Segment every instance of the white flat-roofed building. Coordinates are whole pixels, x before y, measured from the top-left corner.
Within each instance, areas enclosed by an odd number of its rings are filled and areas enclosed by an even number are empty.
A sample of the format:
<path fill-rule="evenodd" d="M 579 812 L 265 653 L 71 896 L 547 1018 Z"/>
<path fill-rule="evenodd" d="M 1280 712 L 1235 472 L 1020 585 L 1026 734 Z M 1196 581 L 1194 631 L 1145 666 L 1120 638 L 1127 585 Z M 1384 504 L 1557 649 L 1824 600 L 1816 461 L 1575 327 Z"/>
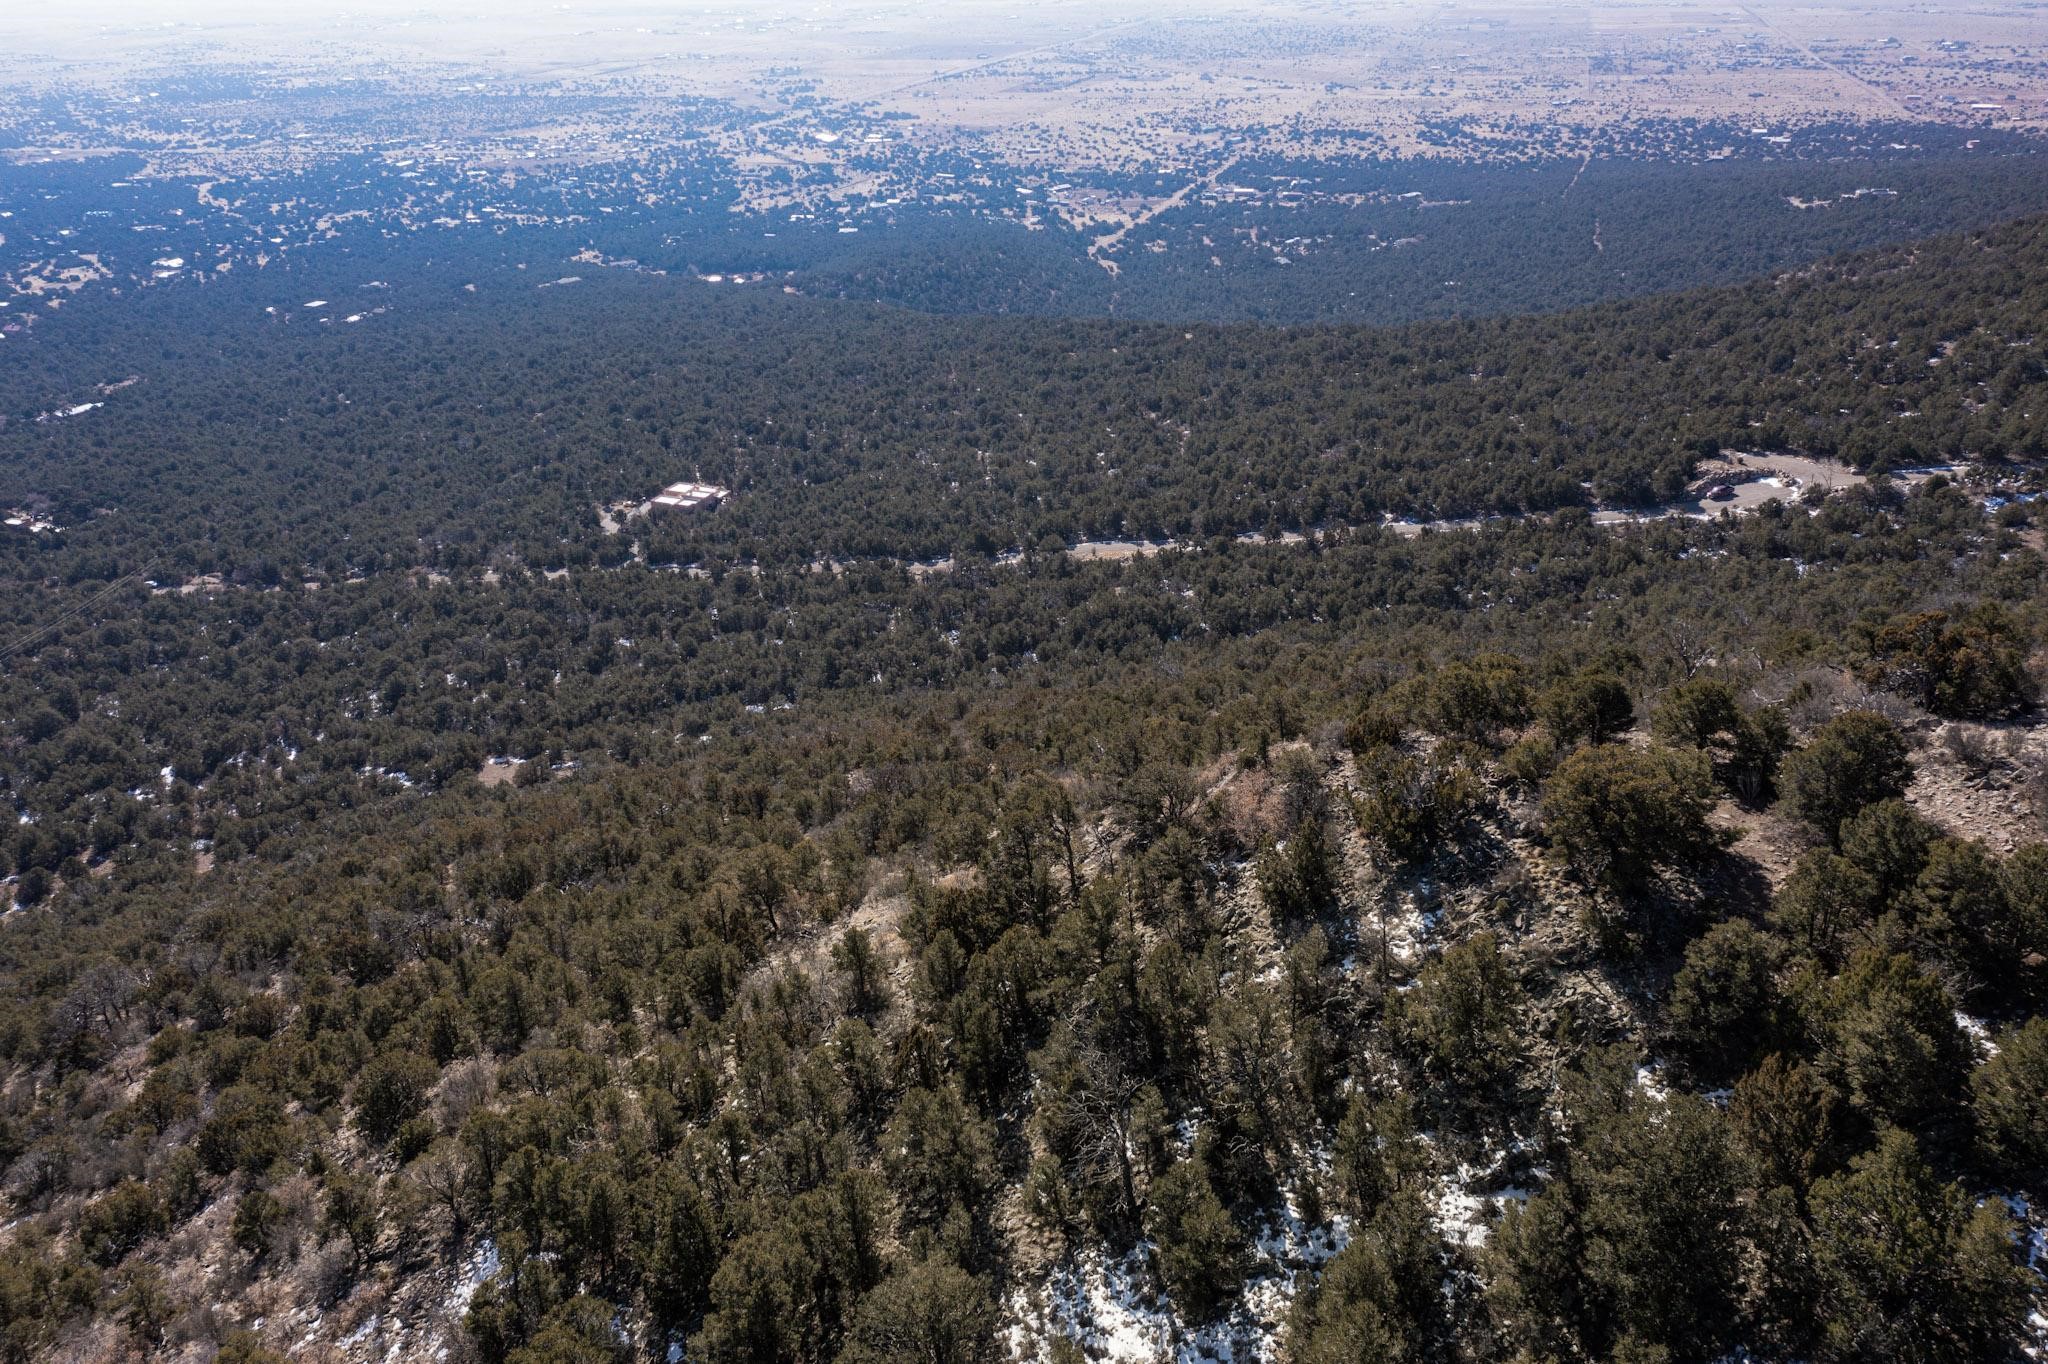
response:
<path fill-rule="evenodd" d="M 731 490 L 710 484 L 693 482 L 678 482 L 668 486 L 650 500 L 650 507 L 675 510 L 692 510 L 709 507 L 714 508 L 729 494 Z"/>

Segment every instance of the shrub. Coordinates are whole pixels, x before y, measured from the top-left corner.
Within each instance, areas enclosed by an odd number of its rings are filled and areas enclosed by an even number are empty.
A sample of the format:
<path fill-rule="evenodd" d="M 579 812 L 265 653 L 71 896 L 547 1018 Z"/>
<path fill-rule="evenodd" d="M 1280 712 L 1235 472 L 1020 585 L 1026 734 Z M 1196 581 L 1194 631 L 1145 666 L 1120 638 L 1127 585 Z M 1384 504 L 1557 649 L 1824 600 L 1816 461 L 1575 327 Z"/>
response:
<path fill-rule="evenodd" d="M 125 1180 L 88 1207 L 80 1218 L 78 1238 L 87 1255 L 102 1266 L 113 1267 L 151 1236 L 163 1233 L 169 1226 L 169 1218 L 161 1200 L 149 1186 L 134 1180 Z"/>
<path fill-rule="evenodd" d="M 1764 1188 L 1783 1187 L 1802 1197 L 1833 1147 L 1837 1101 L 1835 1092 L 1808 1066 L 1774 1053 L 1734 1084 L 1727 1109 L 1732 1125 L 1757 1166 Z"/>
<path fill-rule="evenodd" d="M 2011 1220 L 1997 1199 L 1980 1204 L 1958 1185 L 1938 1182 L 1907 1132 L 1885 1131 L 1874 1150 L 1857 1159 L 1850 1173 L 1819 1181 L 1812 1198 L 1814 1267 L 1828 1312 L 1826 1335 L 1835 1357 L 1944 1364 L 2011 1357 L 2026 1312 L 2030 1275 L 2013 1261 Z"/>
<path fill-rule="evenodd" d="M 2016 922 L 1997 865 L 1979 843 L 1941 838 L 1930 845 L 1926 861 L 1917 878 L 1909 900 L 1914 934 L 1944 961 L 1980 984 L 2002 984 L 2020 971 L 2022 957 L 2028 949 L 2022 925 Z"/>
<path fill-rule="evenodd" d="M 1774 899 L 1771 911 L 1772 922 L 1822 959 L 1832 961 L 1846 930 L 1866 924 L 1873 914 L 1879 897 L 1876 882 L 1847 857 L 1826 849 L 1814 849 L 1800 861 Z"/>
<path fill-rule="evenodd" d="M 1437 734 L 1487 742 L 1501 729 L 1523 725 L 1530 717 L 1530 701 L 1524 666 L 1518 659 L 1499 654 L 1484 654 L 1448 663 L 1419 679 L 1420 713 L 1431 730 Z"/>
<path fill-rule="evenodd" d="M 1628 691 L 1620 678 L 1604 671 L 1586 670 L 1551 684 L 1538 698 L 1534 709 L 1539 720 L 1558 743 L 1567 746 L 1581 742 L 1604 743 L 1628 729 L 1635 715 Z"/>
<path fill-rule="evenodd" d="M 1384 704 L 1374 701 L 1363 706 L 1345 726 L 1344 736 L 1347 746 L 1356 754 L 1362 756 L 1378 748 L 1399 743 L 1403 736 L 1403 729 L 1397 716 Z"/>
<path fill-rule="evenodd" d="M 1525 786 L 1538 786 L 1552 774 L 1561 755 L 1557 745 L 1548 733 L 1537 731 L 1510 745 L 1501 756 L 1502 766 L 1513 779 Z"/>
<path fill-rule="evenodd" d="M 1666 1024 L 1677 1047 L 1709 1076 L 1723 1078 L 1751 1057 L 1770 1036 L 1774 1003 L 1772 941 L 1746 921 L 1732 920 L 1716 925 L 1688 947 L 1683 965 L 1675 978 L 1666 1008 Z"/>
<path fill-rule="evenodd" d="M 1781 756 L 1790 743 L 1784 712 L 1774 706 L 1751 711 L 1742 707 L 1736 689 L 1729 683 L 1713 678 L 1694 678 L 1677 685 L 1664 697 L 1652 719 L 1652 732 L 1664 744 L 1707 752 L 1732 789 L 1746 800 L 1757 800 L 1772 786 Z"/>
<path fill-rule="evenodd" d="M 1260 888 L 1276 916 L 1284 922 L 1299 921 L 1325 912 L 1337 903 L 1339 865 L 1326 822 L 1320 815 L 1303 820 L 1285 847 L 1269 846 L 1259 858 L 1257 873 Z"/>
<path fill-rule="evenodd" d="M 2036 1179 L 2048 1170 L 2048 1018 L 2036 1017 L 1998 1037 L 1996 1053 L 1971 1076 L 1978 1145 L 1990 1164 L 2019 1179 Z"/>
<path fill-rule="evenodd" d="M 287 1357 L 262 1345 L 260 1340 L 253 1332 L 238 1329 L 229 1332 L 215 1357 L 215 1364 L 287 1364 Z"/>
<path fill-rule="evenodd" d="M 1902 795 L 1912 775 L 1905 736 L 1893 722 L 1871 711 L 1848 711 L 1818 728 L 1808 745 L 1786 759 L 1781 776 L 1785 801 L 1790 811 L 1832 844 L 1839 845 L 1842 822 L 1873 803 Z"/>
<path fill-rule="evenodd" d="M 2015 626 L 1996 606 L 1985 605 L 1956 620 L 1945 611 L 1930 611 L 1896 619 L 1876 632 L 1869 646 L 1869 658 L 1857 671 L 1866 683 L 1908 697 L 1932 712 L 1949 718 L 1984 719 L 2001 717 L 2023 707 L 2030 700 L 2022 644 Z"/>
<path fill-rule="evenodd" d="M 367 1140 L 378 1146 L 386 1145 L 406 1123 L 424 1110 L 428 1096 L 440 1073 L 430 1058 L 410 1053 L 380 1055 L 367 1066 L 355 1089 L 356 1125 Z"/>
<path fill-rule="evenodd" d="M 1710 1357 L 1733 1325 L 1744 1256 L 1739 1234 L 1744 1170 L 1727 1121 L 1708 1101 L 1680 1094 L 1660 1105 L 1633 1103 L 1612 1117 L 1595 1123 L 1574 1155 L 1573 1181 L 1583 1189 L 1582 1224 L 1586 1238 L 1584 1263 L 1596 1317 L 1645 1342 Z"/>
<path fill-rule="evenodd" d="M 263 1170 L 287 1153 L 292 1143 L 292 1127 L 278 1098 L 247 1085 L 234 1085 L 223 1091 L 216 1100 L 212 1112 L 200 1127 L 194 1142 L 199 1159 L 208 1172 L 220 1176 L 238 1168 L 254 1172 Z"/>
<path fill-rule="evenodd" d="M 1940 836 L 1936 828 L 1911 810 L 1901 799 L 1881 800 L 1850 817 L 1840 828 L 1841 855 L 1870 880 L 1872 907 L 1888 906 L 1913 887 L 1926 864 L 1930 848 Z"/>
<path fill-rule="evenodd" d="M 1441 744 L 1431 756 L 1420 758 L 1386 748 L 1361 759 L 1359 769 L 1360 794 L 1354 801 L 1354 814 L 1364 835 L 1403 862 L 1422 857 L 1470 816 L 1483 795 L 1483 786 L 1468 764 Z"/>
<path fill-rule="evenodd" d="M 2020 939 L 2022 964 L 2027 964 L 2034 958 L 2048 956 L 2048 844 L 2034 843 L 2019 848 L 2009 855 L 1999 867 L 2014 930 Z"/>
<path fill-rule="evenodd" d="M 1523 992 L 1492 934 L 1483 932 L 1450 947 L 1424 969 L 1414 988 L 1396 997 L 1391 1020 L 1397 1032 L 1422 1057 L 1428 1069 L 1476 1098 L 1496 1090 L 1512 1077 L 1525 1055 L 1521 1029 Z"/>
<path fill-rule="evenodd" d="M 256 1261 L 267 1256 L 284 1228 L 288 1217 L 288 1211 L 283 1203 L 265 1189 L 257 1188 L 247 1191 L 238 1199 L 230 1221 L 230 1233 L 234 1244 Z"/>
<path fill-rule="evenodd" d="M 983 1283 L 951 1263 L 936 1259 L 921 1262 L 885 1280 L 861 1299 L 840 1364 L 891 1364 L 905 1360 L 928 1361 L 932 1364 L 991 1364 L 1009 1356 L 998 1344 L 996 1310 Z"/>
<path fill-rule="evenodd" d="M 1297 1297 L 1288 1322 L 1286 1357 L 1298 1364 L 1346 1364 L 1350 1361 L 1425 1358 L 1431 1328 L 1442 1324 L 1443 1298 L 1431 1291 L 1445 1273 L 1443 1243 L 1428 1207 L 1418 1193 L 1411 1191 L 1394 1199 L 1374 1217 L 1361 1219 L 1350 1242 Z"/>
<path fill-rule="evenodd" d="M 1679 683 L 1663 696 L 1652 716 L 1652 733 L 1662 742 L 1675 746 L 1708 749 L 1734 731 L 1744 715 L 1735 687 L 1719 679 L 1700 677 Z"/>
<path fill-rule="evenodd" d="M 1867 952 L 1856 958 L 1829 990 L 1825 1008 L 1832 1035 L 1827 1052 L 1837 1079 L 1857 1106 L 1873 1118 L 1903 1125 L 1941 1112 L 1954 1099 L 1969 1062 L 1968 1047 L 1955 1021 L 1953 1007 L 1941 985 L 1905 955 Z"/>
<path fill-rule="evenodd" d="M 1544 795 L 1543 815 L 1548 834 L 1573 865 L 1587 875 L 1625 889 L 1646 884 L 1658 866 L 1698 862 L 1721 845 L 1706 819 L 1714 803 L 1710 769 L 1703 755 L 1664 748 L 1597 747 L 1574 752 L 1561 762 Z"/>
<path fill-rule="evenodd" d="M 1236 1294 L 1247 1267 L 1241 1233 L 1212 1187 L 1200 1162 L 1185 1160 L 1170 1169 L 1152 1185 L 1147 1227 L 1157 1246 L 1158 1267 L 1165 1286 L 1184 1318 L 1197 1323 L 1215 1318 Z"/>

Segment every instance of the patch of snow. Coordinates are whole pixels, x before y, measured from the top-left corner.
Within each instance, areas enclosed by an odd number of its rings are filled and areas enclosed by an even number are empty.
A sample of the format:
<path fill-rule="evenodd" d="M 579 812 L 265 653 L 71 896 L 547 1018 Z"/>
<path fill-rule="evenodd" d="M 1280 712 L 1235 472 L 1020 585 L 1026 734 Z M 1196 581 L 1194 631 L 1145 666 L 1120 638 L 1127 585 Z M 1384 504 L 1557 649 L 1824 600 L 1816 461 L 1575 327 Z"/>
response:
<path fill-rule="evenodd" d="M 493 1240 L 485 1237 L 464 1262 L 461 1275 L 451 1289 L 448 1302 L 452 1310 L 466 1310 L 478 1291 L 499 1272 L 501 1265 L 499 1253 Z"/>
<path fill-rule="evenodd" d="M 1006 1304 L 1012 1357 L 1024 1362 L 1047 1358 L 1049 1340 L 1063 1338 L 1077 1343 L 1089 1359 L 1149 1364 L 1269 1364 L 1279 1358 L 1284 1320 L 1300 1287 L 1349 1243 L 1348 1223 L 1340 1215 L 1322 1227 L 1306 1225 L 1290 1192 L 1279 1210 L 1265 1219 L 1254 1235 L 1255 1260 L 1237 1305 L 1220 1321 L 1196 1328 L 1182 1321 L 1148 1266 L 1152 1245 L 1145 1241 L 1115 1261 L 1092 1249 L 1069 1258 L 1033 1293 L 1020 1288 Z"/>
<path fill-rule="evenodd" d="M 1035 1314 L 1023 1300 L 1012 1300 L 1011 1356 L 1022 1361 L 1045 1358 L 1042 1343 L 1052 1336 L 1076 1341 L 1089 1358 L 1122 1361 L 1176 1360 L 1176 1364 L 1192 1364 L 1196 1357 L 1185 1340 L 1176 1349 L 1177 1326 L 1169 1305 L 1153 1291 L 1146 1262 L 1147 1243 L 1113 1263 L 1092 1252 L 1077 1257 L 1046 1280 L 1047 1300 L 1041 1312 Z"/>
<path fill-rule="evenodd" d="M 1536 1190 L 1515 1185 L 1496 1186 L 1510 1160 L 1519 1152 L 1526 1151 L 1526 1144 L 1518 1141 L 1506 1148 L 1491 1152 L 1484 1167 L 1462 1162 L 1453 1170 L 1438 1179 L 1435 1207 L 1438 1224 L 1446 1240 L 1474 1249 L 1485 1246 L 1499 1205 L 1509 1202 L 1526 1202 Z M 1539 1181 L 1548 1176 L 1540 1166 L 1529 1171 Z"/>
<path fill-rule="evenodd" d="M 1485 1245 L 1490 1229 L 1486 1218 L 1491 1204 L 1487 1197 L 1472 1192 L 1471 1184 L 1482 1173 L 1467 1165 L 1461 1165 L 1440 1181 L 1436 1209 L 1438 1222 L 1446 1238 L 1460 1245 L 1476 1248 Z"/>
<path fill-rule="evenodd" d="M 1954 1017 L 1956 1024 L 1970 1039 L 1978 1053 L 1986 1058 L 1998 1055 L 1999 1048 L 1992 1040 L 1988 1025 L 1981 1019 L 1956 1011 Z"/>
<path fill-rule="evenodd" d="M 1442 910 L 1434 883 L 1426 878 L 1419 878 L 1411 891 L 1402 895 L 1397 909 L 1383 919 L 1388 956 L 1404 971 L 1412 970 L 1422 959 L 1441 922 Z"/>

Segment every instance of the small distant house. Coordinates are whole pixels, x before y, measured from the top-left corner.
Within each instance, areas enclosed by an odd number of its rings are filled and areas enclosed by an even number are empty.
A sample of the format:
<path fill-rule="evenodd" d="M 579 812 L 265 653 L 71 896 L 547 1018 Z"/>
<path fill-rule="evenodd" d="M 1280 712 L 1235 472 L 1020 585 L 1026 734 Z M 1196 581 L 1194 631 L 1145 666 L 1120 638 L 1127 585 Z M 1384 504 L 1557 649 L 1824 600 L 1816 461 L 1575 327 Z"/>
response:
<path fill-rule="evenodd" d="M 715 509 L 730 493 L 729 489 L 698 482 L 678 482 L 668 486 L 650 500 L 650 508 L 683 511 L 702 509 Z"/>

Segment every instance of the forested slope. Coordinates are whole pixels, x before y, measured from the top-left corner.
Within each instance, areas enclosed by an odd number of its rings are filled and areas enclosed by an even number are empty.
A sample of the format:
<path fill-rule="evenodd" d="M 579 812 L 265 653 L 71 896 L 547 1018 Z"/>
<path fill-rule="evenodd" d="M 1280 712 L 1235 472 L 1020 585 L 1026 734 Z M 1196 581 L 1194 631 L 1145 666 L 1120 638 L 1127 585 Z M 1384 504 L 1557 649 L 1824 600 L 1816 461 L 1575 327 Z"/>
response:
<path fill-rule="evenodd" d="M 935 311 L 1202 320 L 1395 324 L 1421 319 L 1553 311 L 1627 297 L 1746 280 L 1836 253 L 1986 226 L 2040 211 L 2047 201 L 2037 149 L 2024 137 L 1966 140 L 1963 129 L 1857 129 L 1847 146 L 1814 129 L 1786 159 L 1757 159 L 1749 126 L 1695 130 L 1695 145 L 1669 162 L 1622 155 L 1474 165 L 1436 159 L 1345 160 L 1261 158 L 1237 162 L 1219 179 L 1237 191 L 1226 198 L 1203 193 L 1134 227 L 1108 259 L 1113 275 L 1083 251 L 1101 230 L 1027 232 L 1014 225 L 900 218 L 885 230 L 807 240 L 783 223 L 764 241 L 751 219 L 679 233 L 666 223 L 631 232 L 620 253 L 678 270 L 792 270 L 805 291 Z M 1914 149 L 1871 155 L 1872 146 Z M 1706 160 L 1716 148 L 1737 159 Z"/>
<path fill-rule="evenodd" d="M 2043 360 L 2036 345 L 2048 224 L 2030 221 L 1827 263 L 1772 281 L 1563 314 L 1388 330 L 1172 327 L 927 316 L 602 271 L 572 287 L 536 289 L 523 272 L 498 269 L 466 292 L 457 273 L 359 295 L 389 309 L 357 325 L 324 325 L 295 295 L 339 293 L 342 279 L 242 280 L 95 304 L 97 315 L 65 319 L 65 342 L 8 351 L 0 504 L 41 496 L 71 533 L 53 562 L 51 541 L 6 543 L 12 571 L 82 580 L 151 567 L 166 582 L 213 570 L 265 583 L 413 565 L 478 569 L 500 556 L 538 569 L 589 561 L 608 550 L 594 507 L 696 473 L 740 492 L 718 518 L 653 536 L 655 561 L 911 558 L 1122 536 L 1162 538 L 1376 522 L 1385 513 L 1441 516 L 1669 498 L 1699 456 L 1723 449 L 1790 449 L 1881 468 L 1963 457 L 2036 459 L 2044 448 Z M 86 401 L 105 405 L 73 418 L 32 420 Z"/>
<path fill-rule="evenodd" d="M 266 279 L 76 308 L 71 345 L 8 351 L 3 503 L 30 499 L 66 529 L 6 539 L 0 769 L 16 812 L 0 946 L 1 1356 L 19 1358 L 865 1361 L 1099 1357 L 1478 1360 L 2015 1359 L 2040 1299 L 2048 729 L 2038 719 L 2045 563 L 2030 501 L 1988 508 L 1987 481 L 2024 488 L 2041 453 L 2041 222 L 1839 260 L 1782 279 L 1565 315 L 1365 332 L 943 319 L 613 273 L 542 291 L 507 267 L 395 278 L 364 323 L 321 326 Z M 1723 446 L 1972 467 L 1904 490 L 1881 480 L 1717 520 L 1595 525 L 1587 501 L 1665 495 Z M 694 472 L 737 489 L 713 517 L 603 533 L 597 506 Z M 1403 539 L 1379 515 L 1527 508 L 1556 513 Z M 1115 532 L 1193 541 L 1149 557 L 1085 563 L 1056 547 Z M 1302 543 L 1244 543 L 1236 531 L 1322 525 Z"/>

